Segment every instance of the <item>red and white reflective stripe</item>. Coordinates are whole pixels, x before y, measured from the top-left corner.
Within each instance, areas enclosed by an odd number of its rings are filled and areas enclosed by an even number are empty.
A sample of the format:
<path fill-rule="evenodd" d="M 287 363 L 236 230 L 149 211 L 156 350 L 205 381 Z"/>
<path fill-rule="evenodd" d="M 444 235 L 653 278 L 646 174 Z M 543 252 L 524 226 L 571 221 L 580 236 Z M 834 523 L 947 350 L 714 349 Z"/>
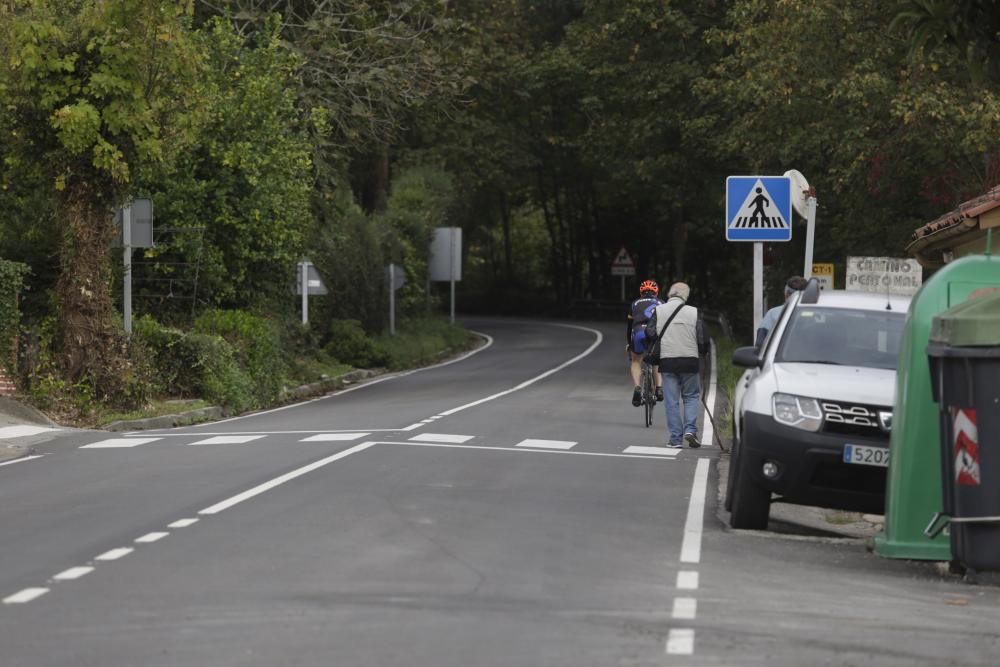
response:
<path fill-rule="evenodd" d="M 958 484 L 969 486 L 979 486 L 981 482 L 978 441 L 978 430 L 976 422 L 976 410 L 968 408 L 952 408 L 953 433 L 954 443 L 955 478 Z"/>

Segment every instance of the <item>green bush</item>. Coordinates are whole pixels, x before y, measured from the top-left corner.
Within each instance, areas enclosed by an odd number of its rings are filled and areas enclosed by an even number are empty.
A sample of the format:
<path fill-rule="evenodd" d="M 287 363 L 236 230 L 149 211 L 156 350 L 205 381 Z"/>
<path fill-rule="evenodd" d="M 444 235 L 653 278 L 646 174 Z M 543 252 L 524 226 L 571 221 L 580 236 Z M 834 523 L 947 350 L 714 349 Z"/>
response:
<path fill-rule="evenodd" d="M 370 368 L 387 366 L 389 361 L 389 354 L 385 346 L 367 334 L 358 320 L 332 320 L 328 332 L 328 342 L 325 347 L 325 351 L 341 362 L 360 368 Z"/>
<path fill-rule="evenodd" d="M 164 327 L 148 316 L 144 316 L 136 321 L 133 332 L 142 340 L 152 357 L 164 391 L 171 396 L 184 397 L 199 397 L 237 412 L 257 407 L 254 384 L 249 375 L 240 365 L 235 349 L 219 335 L 199 333 L 186 333 L 174 328 Z"/>
<path fill-rule="evenodd" d="M 377 339 L 383 348 L 388 351 L 389 360 L 385 365 L 392 370 L 398 370 L 417 367 L 435 362 L 450 353 L 466 349 L 472 344 L 473 334 L 458 326 L 454 326 L 444 320 L 430 318 L 407 319 L 400 323 L 395 336 L 384 334 Z"/>
<path fill-rule="evenodd" d="M 197 333 L 218 335 L 227 341 L 235 351 L 237 359 L 253 381 L 253 396 L 258 404 L 265 405 L 277 399 L 280 395 L 286 370 L 286 361 L 283 354 L 278 330 L 269 320 L 243 311 L 233 310 L 211 310 L 199 316 L 193 325 Z"/>

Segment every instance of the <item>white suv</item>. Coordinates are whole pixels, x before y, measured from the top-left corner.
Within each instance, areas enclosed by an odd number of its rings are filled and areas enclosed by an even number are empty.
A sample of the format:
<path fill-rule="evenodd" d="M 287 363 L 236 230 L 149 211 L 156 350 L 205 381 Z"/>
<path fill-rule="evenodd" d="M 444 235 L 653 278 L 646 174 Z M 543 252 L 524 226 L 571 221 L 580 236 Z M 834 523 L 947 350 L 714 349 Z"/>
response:
<path fill-rule="evenodd" d="M 780 501 L 883 514 L 897 357 L 910 297 L 838 290 L 821 291 L 814 279 L 803 292 L 793 293 L 760 351 L 752 347 L 737 348 L 732 363 L 749 369 L 739 381 L 734 398 L 734 438 L 729 469 L 726 508 L 731 511 L 731 527 L 766 529 L 773 495 Z"/>

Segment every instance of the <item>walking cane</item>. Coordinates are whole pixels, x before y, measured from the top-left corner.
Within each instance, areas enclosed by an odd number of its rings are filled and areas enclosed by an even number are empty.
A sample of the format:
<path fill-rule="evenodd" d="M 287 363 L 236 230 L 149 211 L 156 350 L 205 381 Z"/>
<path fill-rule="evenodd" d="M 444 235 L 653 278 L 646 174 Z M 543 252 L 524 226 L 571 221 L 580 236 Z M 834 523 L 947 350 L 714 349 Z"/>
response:
<path fill-rule="evenodd" d="M 718 434 L 718 430 L 712 414 L 706 403 L 703 392 L 700 397 L 702 404 L 709 419 L 713 427 L 713 440 L 717 441 L 720 448 L 723 452 L 727 453 L 730 451 L 724 447 L 721 437 Z"/>

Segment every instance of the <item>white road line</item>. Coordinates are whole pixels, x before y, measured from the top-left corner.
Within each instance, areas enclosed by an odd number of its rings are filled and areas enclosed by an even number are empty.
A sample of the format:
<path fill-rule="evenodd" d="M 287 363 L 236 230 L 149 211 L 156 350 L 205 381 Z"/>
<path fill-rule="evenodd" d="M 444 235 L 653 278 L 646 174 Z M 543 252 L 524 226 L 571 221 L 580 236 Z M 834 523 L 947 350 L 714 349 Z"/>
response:
<path fill-rule="evenodd" d="M 709 386 L 706 398 L 706 404 L 714 417 L 715 404 L 717 389 L 717 375 L 716 348 L 713 340 L 710 340 L 710 365 Z M 702 442 L 703 446 L 710 446 L 714 444 L 714 428 L 712 423 L 712 419 L 707 413 L 703 419 L 702 432 Z"/>
<path fill-rule="evenodd" d="M 684 590 L 696 590 L 699 586 L 699 572 L 695 571 L 679 571 L 677 577 L 676 588 Z"/>
<path fill-rule="evenodd" d="M 137 543 L 152 543 L 157 541 L 169 535 L 169 532 L 151 532 L 134 540 Z"/>
<path fill-rule="evenodd" d="M 666 644 L 666 653 L 674 655 L 689 655 L 693 654 L 695 633 L 693 629 L 671 629 Z"/>
<path fill-rule="evenodd" d="M 696 563 L 700 562 L 703 519 L 710 459 L 706 458 L 700 458 L 696 467 L 684 532 L 680 561 L 686 563 Z"/>
<path fill-rule="evenodd" d="M 452 434 L 429 433 L 425 433 L 409 438 L 410 441 L 425 442 L 460 443 L 464 443 L 474 438 L 475 436 Z"/>
<path fill-rule="evenodd" d="M 7 597 L 1 601 L 5 604 L 19 604 L 29 602 L 47 593 L 51 589 L 45 588 L 27 588 Z"/>
<path fill-rule="evenodd" d="M 675 457 L 679 455 L 681 451 L 680 449 L 662 447 L 646 446 L 630 446 L 625 449 L 623 453 L 628 454 L 640 454 L 653 455 L 667 457 Z"/>
<path fill-rule="evenodd" d="M 343 441 L 348 441 L 362 438 L 372 434 L 369 432 L 348 432 L 344 433 L 322 433 L 301 439 L 300 442 L 320 442 Z"/>
<path fill-rule="evenodd" d="M 157 438 L 185 438 L 207 436 L 234 436 L 254 435 L 258 436 L 281 435 L 303 435 L 337 433 L 360 433 L 360 429 L 349 429 L 299 430 L 284 430 L 266 431 L 262 430 L 244 431 L 202 432 L 157 433 Z M 366 428 L 366 432 L 384 432 L 393 433 L 402 430 L 398 428 Z M 145 433 L 145 430 L 137 433 Z"/>
<path fill-rule="evenodd" d="M 537 376 L 519 384 L 514 387 L 440 413 L 441 416 L 448 416 L 472 407 L 497 399 L 525 388 L 573 364 L 589 355 L 600 345 L 603 339 L 603 334 L 597 330 L 581 326 L 561 324 L 555 324 L 559 326 L 583 330 L 595 334 L 596 340 L 585 351 L 563 363 Z"/>
<path fill-rule="evenodd" d="M 225 444 L 242 444 L 266 437 L 262 435 L 225 435 L 223 436 L 216 436 L 195 442 L 187 443 L 190 446 Z"/>
<path fill-rule="evenodd" d="M 571 441 L 545 440 L 539 439 L 526 439 L 514 446 L 518 447 L 539 448 L 565 450 L 572 449 L 579 442 Z"/>
<path fill-rule="evenodd" d="M 672 618 L 678 620 L 692 620 L 696 618 L 697 604 L 697 599 L 689 597 L 679 597 L 674 599 L 672 614 Z"/>
<path fill-rule="evenodd" d="M 524 448 L 478 445 L 470 445 L 401 441 L 378 441 L 370 444 L 383 444 L 404 446 L 450 448 L 507 452 L 516 453 L 538 453 L 558 455 L 584 456 L 631 459 L 670 460 L 666 457 L 607 453 Z"/>
<path fill-rule="evenodd" d="M 133 447 L 156 441 L 162 439 L 158 437 L 132 438 L 114 438 L 100 441 L 83 446 L 79 448 L 126 448 Z"/>
<path fill-rule="evenodd" d="M 102 561 L 111 561 L 119 559 L 133 552 L 133 548 L 124 547 L 126 548 L 118 548 L 110 550 L 96 557 L 95 560 Z"/>
<path fill-rule="evenodd" d="M 195 518 L 185 518 L 173 522 L 167 525 L 172 528 L 182 528 L 190 526 L 199 521 L 199 519 Z"/>
<path fill-rule="evenodd" d="M 73 580 L 77 579 L 93 571 L 96 568 L 89 566 L 79 566 L 70 568 L 54 576 L 53 579 L 58 581 Z"/>
<path fill-rule="evenodd" d="M 385 376 L 315 398 L 308 400 L 279 407 L 230 418 L 210 423 L 213 425 L 272 413 L 306 405 L 375 385 L 386 381 L 437 368 L 460 362 L 491 347 L 493 343 L 493 338 L 485 333 L 469 330 L 474 334 L 480 336 L 486 340 L 485 344 L 458 357 L 433 365 Z M 191 428 L 198 428 L 197 424 Z"/>
<path fill-rule="evenodd" d="M 216 514 L 237 504 L 267 491 L 293 479 L 333 462 L 369 448 L 376 443 L 370 442 L 365 442 L 348 449 L 297 469 L 273 479 L 204 509 L 198 514 Z"/>
<path fill-rule="evenodd" d="M 12 426 L 0 427 L 0 439 L 23 437 L 35 435 L 46 432 L 55 431 L 60 429 L 28 425 L 14 425 Z"/>
<path fill-rule="evenodd" d="M 35 459 L 41 458 L 45 455 L 31 455 L 12 460 L 6 462 L 0 463 L 0 467 L 10 465 L 27 461 Z"/>

